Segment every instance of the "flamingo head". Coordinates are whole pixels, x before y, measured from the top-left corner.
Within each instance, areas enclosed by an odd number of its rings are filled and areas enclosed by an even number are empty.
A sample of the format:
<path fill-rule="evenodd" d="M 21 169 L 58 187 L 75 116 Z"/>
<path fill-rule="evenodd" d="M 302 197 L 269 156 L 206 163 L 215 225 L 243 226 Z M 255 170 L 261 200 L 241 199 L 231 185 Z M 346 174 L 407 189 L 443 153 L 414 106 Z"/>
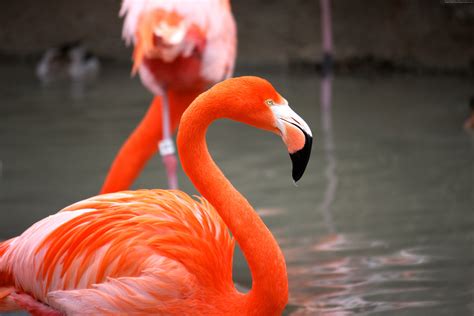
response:
<path fill-rule="evenodd" d="M 295 182 L 296 183 L 303 175 L 310 157 L 312 145 L 312 133 L 306 122 L 296 113 L 292 110 L 285 99 L 283 97 L 277 102 L 272 99 L 265 100 L 275 117 L 275 121 L 277 129 L 277 133 L 281 136 L 288 150 L 292 163 L 292 177 Z"/>
<path fill-rule="evenodd" d="M 312 133 L 306 122 L 296 113 L 291 109 L 286 99 L 283 98 L 267 80 L 257 77 L 249 76 L 229 79 L 217 85 L 229 87 L 225 93 L 227 94 L 228 106 L 226 110 L 228 118 L 246 123 L 255 127 L 270 131 L 280 136 L 287 147 L 292 163 L 292 176 L 295 183 L 301 178 L 304 173 L 310 157 L 312 142 Z"/>

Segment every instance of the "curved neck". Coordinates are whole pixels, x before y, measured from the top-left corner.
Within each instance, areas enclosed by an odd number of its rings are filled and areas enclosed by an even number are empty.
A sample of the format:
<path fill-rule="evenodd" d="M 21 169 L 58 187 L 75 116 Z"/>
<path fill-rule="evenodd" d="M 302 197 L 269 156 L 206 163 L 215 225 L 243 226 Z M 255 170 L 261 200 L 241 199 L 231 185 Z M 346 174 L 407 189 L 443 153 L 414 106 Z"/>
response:
<path fill-rule="evenodd" d="M 283 255 L 274 237 L 249 203 L 232 185 L 226 178 L 210 156 L 205 139 L 207 128 L 215 119 L 225 117 L 227 109 L 231 108 L 231 104 L 225 100 L 218 100 L 214 97 L 209 99 L 207 92 L 196 99 L 184 114 L 181 120 L 177 141 L 179 154 L 183 168 L 186 173 L 200 193 L 213 205 L 237 241 L 248 263 L 252 276 L 252 289 L 246 296 L 246 303 L 252 311 L 261 311 L 257 314 L 280 314 L 288 301 L 288 284 L 286 266 Z"/>

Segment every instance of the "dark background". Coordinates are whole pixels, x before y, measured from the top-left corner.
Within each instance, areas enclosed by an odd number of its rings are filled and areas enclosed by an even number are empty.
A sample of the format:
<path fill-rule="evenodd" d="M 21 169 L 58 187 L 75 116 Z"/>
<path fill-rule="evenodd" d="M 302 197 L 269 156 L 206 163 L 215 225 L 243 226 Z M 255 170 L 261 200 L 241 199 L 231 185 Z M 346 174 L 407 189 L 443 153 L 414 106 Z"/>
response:
<path fill-rule="evenodd" d="M 467 4 L 460 1 L 408 0 L 376 0 L 358 1 L 332 0 L 335 55 L 338 64 L 349 68 L 362 63 L 372 66 L 408 70 L 429 70 L 473 73 L 474 64 L 474 4 Z M 50 0 L 15 0 L 3 4 L 0 13 L 0 53 L 7 57 L 36 59 L 46 48 L 68 41 L 81 39 L 100 56 L 107 59 L 128 62 L 131 54 L 121 39 L 122 20 L 118 16 L 120 0 L 84 0 L 80 1 Z M 239 40 L 238 60 L 240 64 L 285 64 L 298 65 L 317 64 L 321 58 L 320 13 L 319 0 L 233 0 L 232 6 L 238 24 Z"/>

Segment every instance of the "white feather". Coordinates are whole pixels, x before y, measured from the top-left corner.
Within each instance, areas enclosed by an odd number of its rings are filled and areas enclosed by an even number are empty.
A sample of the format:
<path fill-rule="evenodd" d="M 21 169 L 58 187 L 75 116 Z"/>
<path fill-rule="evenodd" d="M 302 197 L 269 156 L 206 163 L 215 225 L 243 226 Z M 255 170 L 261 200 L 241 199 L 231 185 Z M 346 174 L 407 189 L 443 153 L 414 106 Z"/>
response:
<path fill-rule="evenodd" d="M 206 45 L 203 58 L 203 66 L 201 70 L 201 76 L 211 82 L 216 83 L 231 76 L 233 72 L 236 52 L 236 28 L 235 21 L 230 10 L 227 0 L 124 0 L 121 7 L 120 16 L 124 17 L 123 31 L 122 34 L 127 44 L 131 44 L 135 42 L 135 35 L 139 19 L 141 14 L 149 10 L 160 8 L 171 12 L 175 11 L 186 19 L 189 24 L 195 24 L 203 30 L 206 34 Z"/>

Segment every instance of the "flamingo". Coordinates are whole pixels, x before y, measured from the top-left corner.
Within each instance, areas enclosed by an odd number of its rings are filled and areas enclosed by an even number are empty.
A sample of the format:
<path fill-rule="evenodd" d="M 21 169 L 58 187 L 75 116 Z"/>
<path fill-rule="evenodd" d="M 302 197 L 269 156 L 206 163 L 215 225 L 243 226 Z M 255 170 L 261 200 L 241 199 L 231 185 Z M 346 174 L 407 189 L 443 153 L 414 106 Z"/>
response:
<path fill-rule="evenodd" d="M 121 15 L 125 17 L 123 29 L 123 36 L 127 43 L 134 43 L 133 59 L 134 63 L 132 73 L 138 72 L 142 82 L 155 96 L 144 118 L 122 147 L 112 165 L 100 192 L 107 193 L 128 189 L 152 155 L 157 151 L 157 143 L 167 172 L 169 188 L 176 189 L 178 185 L 176 172 L 177 164 L 171 132 L 177 128 L 180 117 L 188 105 L 202 92 L 214 84 L 232 75 L 234 66 L 236 51 L 236 26 L 231 12 L 229 0 L 124 0 L 122 4 Z"/>
<path fill-rule="evenodd" d="M 214 120 L 225 118 L 242 122 L 280 135 L 289 151 L 293 166 L 292 175 L 295 182 L 302 177 L 310 156 L 312 134 L 307 124 L 289 106 L 287 102 L 268 81 L 257 77 L 239 77 L 225 80 L 197 97 L 183 115 L 177 138 L 178 149 L 184 170 L 203 197 L 193 198 L 178 190 L 148 190 L 124 191 L 96 196 L 73 204 L 33 225 L 21 235 L 0 244 L 0 311 L 23 308 L 32 313 L 47 315 L 147 314 L 168 315 L 280 315 L 288 301 L 288 284 L 285 259 L 274 237 L 246 199 L 232 186 L 212 159 L 208 151 L 205 136 L 208 127 Z M 232 262 L 235 239 L 239 245 L 247 260 L 252 276 L 252 289 L 247 293 L 237 292 L 232 280 Z"/>

